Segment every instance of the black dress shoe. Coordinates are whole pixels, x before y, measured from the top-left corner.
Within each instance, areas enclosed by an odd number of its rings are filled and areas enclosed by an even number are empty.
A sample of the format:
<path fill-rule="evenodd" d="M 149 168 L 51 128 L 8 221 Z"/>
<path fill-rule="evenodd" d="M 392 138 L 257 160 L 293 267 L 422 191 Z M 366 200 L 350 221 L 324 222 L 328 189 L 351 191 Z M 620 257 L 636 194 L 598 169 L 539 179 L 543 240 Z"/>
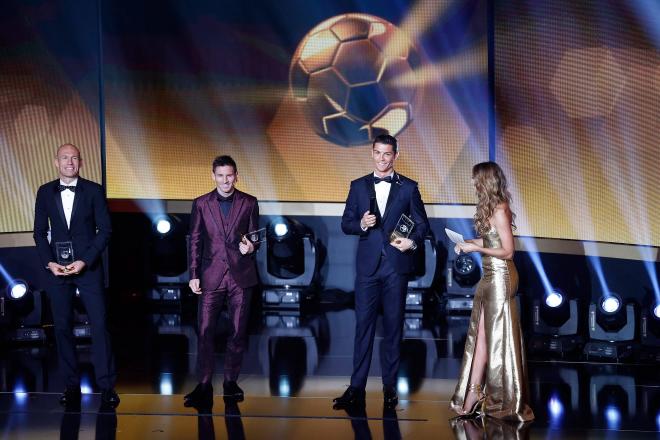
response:
<path fill-rule="evenodd" d="M 398 398 L 397 393 L 395 388 L 391 386 L 386 386 L 383 388 L 384 400 L 384 408 L 389 409 L 395 409 L 398 403 Z"/>
<path fill-rule="evenodd" d="M 349 386 L 343 394 L 337 398 L 333 399 L 333 409 L 344 409 L 348 407 L 359 407 L 365 405 L 365 396 L 366 394 L 364 389 L 359 389 L 355 387 Z"/>
<path fill-rule="evenodd" d="M 242 389 L 238 386 L 236 381 L 223 381 L 223 394 L 225 399 L 232 399 L 236 401 L 236 402 L 240 402 L 244 400 L 244 393 Z"/>
<path fill-rule="evenodd" d="M 67 387 L 60 397 L 59 401 L 61 405 L 68 409 L 73 409 L 80 408 L 81 398 L 81 392 L 79 387 Z"/>
<path fill-rule="evenodd" d="M 212 406 L 213 400 L 213 386 L 209 383 L 199 383 L 192 392 L 184 396 L 184 406 L 189 407 L 199 407 L 206 408 Z"/>
<path fill-rule="evenodd" d="M 117 407 L 120 403 L 120 399 L 118 395 L 114 389 L 105 389 L 101 391 L 101 399 L 103 408 L 113 409 Z"/>

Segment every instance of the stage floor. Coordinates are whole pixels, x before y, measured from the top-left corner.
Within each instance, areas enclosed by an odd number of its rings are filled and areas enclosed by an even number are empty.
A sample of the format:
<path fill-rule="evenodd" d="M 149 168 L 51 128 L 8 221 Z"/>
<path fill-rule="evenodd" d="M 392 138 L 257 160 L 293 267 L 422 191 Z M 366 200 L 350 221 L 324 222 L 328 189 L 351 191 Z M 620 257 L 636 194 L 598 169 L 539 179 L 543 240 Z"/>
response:
<path fill-rule="evenodd" d="M 451 424 L 448 404 L 458 375 L 468 318 L 410 314 L 407 318 L 398 386 L 400 403 L 396 411 L 383 411 L 379 361 L 380 357 L 378 329 L 364 412 L 333 411 L 331 399 L 344 391 L 350 376 L 355 314 L 352 309 L 328 305 L 305 313 L 287 312 L 264 312 L 255 308 L 251 318 L 249 344 L 239 385 L 245 390 L 246 400 L 237 404 L 225 403 L 221 397 L 224 342 L 222 319 L 218 336 L 214 407 L 207 415 L 183 406 L 183 395 L 195 386 L 196 339 L 193 314 L 186 310 L 125 307 L 122 313 L 113 308 L 111 326 L 119 373 L 117 389 L 122 400 L 115 413 L 99 412 L 100 397 L 94 384 L 88 346 L 83 339 L 79 348 L 83 396 L 81 413 L 67 413 L 57 404 L 63 385 L 57 373 L 57 361 L 52 345 L 6 349 L 0 356 L 0 425 L 4 439 L 89 438 L 151 439 L 221 438 L 240 439 L 298 438 L 302 439 L 367 438 L 525 438 L 660 438 L 660 387 L 657 364 L 586 362 L 579 356 L 552 361 L 542 354 L 532 354 L 529 366 L 531 404 L 537 418 L 532 424 L 517 426 L 490 419 Z"/>

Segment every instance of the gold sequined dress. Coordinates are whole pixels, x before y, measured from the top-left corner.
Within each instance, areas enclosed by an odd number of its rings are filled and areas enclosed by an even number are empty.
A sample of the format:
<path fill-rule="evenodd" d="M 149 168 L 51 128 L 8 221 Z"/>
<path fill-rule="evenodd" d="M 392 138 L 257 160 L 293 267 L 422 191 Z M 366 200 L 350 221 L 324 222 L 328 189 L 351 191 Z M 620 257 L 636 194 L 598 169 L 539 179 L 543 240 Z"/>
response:
<path fill-rule="evenodd" d="M 518 285 L 518 274 L 513 261 L 484 255 L 482 259 L 483 276 L 476 288 L 460 374 L 454 395 L 449 405 L 456 411 L 462 409 L 470 381 L 470 375 L 476 342 L 480 316 L 483 308 L 488 361 L 485 371 L 484 391 L 486 395 L 486 415 L 496 418 L 519 421 L 528 421 L 534 419 L 534 414 L 528 403 L 529 398 L 525 355 L 518 308 L 515 297 Z M 483 238 L 484 248 L 502 248 L 501 240 L 494 227 Z"/>

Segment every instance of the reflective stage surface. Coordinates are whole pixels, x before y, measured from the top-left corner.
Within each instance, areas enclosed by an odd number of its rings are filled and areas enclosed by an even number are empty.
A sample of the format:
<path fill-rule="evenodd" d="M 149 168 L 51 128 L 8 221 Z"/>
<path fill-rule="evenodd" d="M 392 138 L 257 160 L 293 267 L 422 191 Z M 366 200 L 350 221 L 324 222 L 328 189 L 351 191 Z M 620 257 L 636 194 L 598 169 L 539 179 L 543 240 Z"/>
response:
<path fill-rule="evenodd" d="M 265 312 L 255 307 L 251 318 L 249 344 L 239 382 L 247 397 L 238 404 L 223 401 L 221 394 L 225 323 L 221 317 L 217 339 L 216 375 L 214 380 L 215 400 L 211 413 L 199 415 L 195 409 L 183 407 L 183 395 L 195 387 L 196 337 L 193 313 L 175 308 L 157 309 L 128 304 L 113 306 L 111 327 L 119 371 L 117 389 L 122 400 L 115 413 L 99 412 L 100 403 L 89 358 L 89 345 L 82 339 L 78 352 L 81 364 L 83 400 L 81 413 L 65 413 L 57 402 L 64 385 L 57 371 L 57 360 L 53 346 L 4 348 L 0 360 L 0 430 L 4 439 L 86 438 L 159 439 L 213 438 L 250 439 L 285 438 L 343 439 L 348 438 L 462 438 L 660 438 L 660 395 L 658 364 L 611 364 L 576 361 L 551 361 L 538 354 L 529 363 L 529 379 L 535 422 L 525 426 L 499 423 L 495 420 L 453 421 L 448 406 L 460 365 L 468 318 L 428 313 L 425 317 L 414 315 L 407 316 L 398 387 L 400 403 L 396 411 L 383 411 L 379 358 L 379 329 L 375 345 L 364 412 L 333 411 L 331 400 L 345 391 L 351 371 L 355 314 L 352 309 L 324 305 L 307 312 Z"/>

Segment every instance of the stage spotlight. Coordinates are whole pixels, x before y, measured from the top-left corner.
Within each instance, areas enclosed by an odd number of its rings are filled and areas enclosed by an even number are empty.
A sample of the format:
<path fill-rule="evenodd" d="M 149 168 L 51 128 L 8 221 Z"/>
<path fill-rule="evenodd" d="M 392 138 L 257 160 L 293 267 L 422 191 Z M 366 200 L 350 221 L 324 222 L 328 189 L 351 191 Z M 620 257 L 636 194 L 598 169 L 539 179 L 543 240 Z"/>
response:
<path fill-rule="evenodd" d="M 589 335 L 591 339 L 586 345 L 584 351 L 587 356 L 603 357 L 616 359 L 626 357 L 632 354 L 632 346 L 630 342 L 635 338 L 635 309 L 633 304 L 624 304 L 620 296 L 612 291 L 602 295 L 597 304 L 593 302 L 589 308 Z"/>
<path fill-rule="evenodd" d="M 264 287 L 262 294 L 262 304 L 268 308 L 299 308 L 302 303 L 312 298 L 312 286 L 316 278 L 318 267 L 317 247 L 311 230 L 296 220 L 286 217 L 276 217 L 269 224 L 266 230 L 266 238 L 257 251 L 257 266 L 260 278 Z"/>
<path fill-rule="evenodd" d="M 446 270 L 446 285 L 445 308 L 448 313 L 455 312 L 466 312 L 471 310 L 475 287 L 481 276 L 481 270 L 479 262 L 473 254 L 461 254 L 452 259 L 448 259 Z"/>
<path fill-rule="evenodd" d="M 640 351 L 640 360 L 647 360 L 660 362 L 660 303 L 656 300 L 647 300 L 643 305 L 640 317 L 640 340 L 642 347 Z M 655 297 L 651 293 L 650 297 Z"/>
<path fill-rule="evenodd" d="M 155 279 L 155 286 L 149 294 L 149 299 L 162 302 L 180 301 L 189 277 L 188 269 L 189 265 L 189 236 L 187 236 L 184 224 L 177 216 L 160 216 L 153 220 L 153 228 L 154 232 L 150 246 L 152 269 Z"/>
<path fill-rule="evenodd" d="M 42 292 L 32 290 L 26 281 L 19 279 L 10 280 L 6 287 L 6 295 L 0 298 L 0 321 L 9 328 L 2 332 L 5 339 L 11 342 L 45 341 L 46 337 L 45 331 L 42 327 L 43 322 L 42 309 Z"/>
<path fill-rule="evenodd" d="M 553 290 L 547 294 L 545 298 L 545 302 L 546 306 L 553 308 L 556 308 L 562 305 L 564 298 L 561 292 L 557 290 Z"/>
<path fill-rule="evenodd" d="M 429 303 L 435 298 L 433 290 L 431 289 L 435 276 L 437 264 L 437 254 L 433 236 L 429 236 L 424 239 L 424 248 L 423 252 L 417 251 L 414 256 L 415 260 L 415 271 L 409 280 L 405 306 L 405 311 L 423 311 L 424 305 Z"/>
<path fill-rule="evenodd" d="M 621 305 L 621 301 L 617 297 L 613 296 L 609 296 L 601 299 L 600 305 L 602 310 L 606 313 L 611 314 L 616 313 L 619 309 Z"/>
<path fill-rule="evenodd" d="M 7 287 L 7 293 L 9 298 L 13 300 L 18 300 L 24 297 L 28 292 L 28 286 L 26 282 L 22 280 L 12 280 Z"/>
<path fill-rule="evenodd" d="M 562 355 L 576 350 L 583 341 L 578 335 L 578 304 L 576 299 L 569 299 L 566 294 L 557 288 L 547 291 L 543 299 L 535 299 L 532 303 L 532 313 L 533 335 L 529 341 L 530 351 L 540 353 L 550 352 Z"/>

